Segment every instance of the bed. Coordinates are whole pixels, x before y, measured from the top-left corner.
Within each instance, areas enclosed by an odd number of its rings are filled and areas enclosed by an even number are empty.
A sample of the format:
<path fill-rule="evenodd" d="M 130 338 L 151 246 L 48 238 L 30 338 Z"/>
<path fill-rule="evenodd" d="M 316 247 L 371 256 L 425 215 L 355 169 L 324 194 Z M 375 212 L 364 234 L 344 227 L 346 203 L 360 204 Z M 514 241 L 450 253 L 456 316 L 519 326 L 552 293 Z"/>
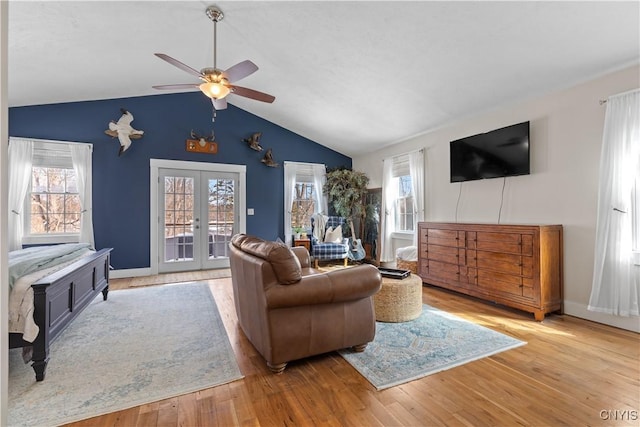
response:
<path fill-rule="evenodd" d="M 12 258 L 21 251 L 10 252 L 9 257 L 10 300 L 9 315 L 9 348 L 22 348 L 25 361 L 31 360 L 37 382 L 44 380 L 49 357 L 49 349 L 51 344 L 59 335 L 100 292 L 105 300 L 107 299 L 109 279 L 110 257 L 111 247 L 95 251 L 87 249 L 65 256 L 64 260 L 54 265 L 44 264 L 35 270 L 31 267 L 22 271 L 12 270 Z"/>

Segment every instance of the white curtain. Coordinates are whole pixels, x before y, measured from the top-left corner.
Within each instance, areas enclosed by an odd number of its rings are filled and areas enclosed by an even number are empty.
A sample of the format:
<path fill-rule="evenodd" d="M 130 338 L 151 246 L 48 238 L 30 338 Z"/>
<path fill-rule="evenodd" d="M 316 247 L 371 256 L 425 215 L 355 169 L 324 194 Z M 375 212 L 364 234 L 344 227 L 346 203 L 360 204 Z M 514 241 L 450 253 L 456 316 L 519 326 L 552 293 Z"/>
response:
<path fill-rule="evenodd" d="M 410 154 L 409 157 L 410 173 L 414 203 L 413 230 L 414 230 L 413 239 L 413 246 L 417 247 L 418 241 L 418 222 L 424 221 L 424 150 L 420 150 Z"/>
<path fill-rule="evenodd" d="M 607 102 L 600 166 L 594 271 L 592 290 L 588 310 L 622 316 L 640 315 L 639 307 L 640 287 L 640 267 L 633 264 L 632 241 L 632 192 L 634 180 L 640 164 L 640 89 L 610 97 Z"/>
<path fill-rule="evenodd" d="M 292 213 L 292 204 L 295 196 L 296 173 L 297 169 L 296 164 L 291 162 L 284 162 L 284 169 L 284 224 L 285 242 L 288 246 L 292 246 L 292 235 L 291 231 L 292 227 L 292 223 L 291 219 Z"/>
<path fill-rule="evenodd" d="M 33 141 L 29 140 L 18 140 L 10 139 L 8 150 L 8 181 L 9 185 L 8 194 L 8 229 L 7 238 L 9 251 L 17 250 L 22 248 L 23 226 L 22 215 L 24 203 L 31 177 L 32 169 Z"/>
<path fill-rule="evenodd" d="M 89 243 L 91 248 L 95 248 L 93 224 L 92 219 L 92 146 L 88 144 L 69 144 L 70 148 L 73 164 L 77 179 L 78 192 L 82 208 L 79 242 L 84 243 Z"/>
<path fill-rule="evenodd" d="M 323 187 L 326 180 L 326 166 L 323 164 L 312 164 L 313 182 L 315 193 L 314 213 L 320 213 L 324 215 L 328 215 L 328 201 L 326 195 L 324 194 Z"/>
<path fill-rule="evenodd" d="M 381 212 L 382 219 L 381 224 L 381 239 L 380 262 L 390 262 L 395 260 L 395 255 L 393 249 L 392 234 L 394 231 L 396 222 L 394 205 L 397 194 L 397 190 L 393 184 L 394 180 L 393 171 L 393 158 L 388 158 L 383 161 L 382 195 Z"/>

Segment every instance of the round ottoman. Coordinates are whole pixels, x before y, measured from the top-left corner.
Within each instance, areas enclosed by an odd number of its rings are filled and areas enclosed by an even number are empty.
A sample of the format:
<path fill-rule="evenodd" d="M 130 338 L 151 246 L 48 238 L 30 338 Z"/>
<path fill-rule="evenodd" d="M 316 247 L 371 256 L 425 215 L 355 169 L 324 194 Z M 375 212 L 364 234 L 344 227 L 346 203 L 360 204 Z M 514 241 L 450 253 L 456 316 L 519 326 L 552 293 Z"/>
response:
<path fill-rule="evenodd" d="M 419 276 L 412 274 L 408 277 L 401 280 L 383 277 L 381 290 L 374 297 L 375 316 L 377 321 L 386 322 L 402 322 L 412 320 L 420 316 L 422 309 L 422 281 Z"/>

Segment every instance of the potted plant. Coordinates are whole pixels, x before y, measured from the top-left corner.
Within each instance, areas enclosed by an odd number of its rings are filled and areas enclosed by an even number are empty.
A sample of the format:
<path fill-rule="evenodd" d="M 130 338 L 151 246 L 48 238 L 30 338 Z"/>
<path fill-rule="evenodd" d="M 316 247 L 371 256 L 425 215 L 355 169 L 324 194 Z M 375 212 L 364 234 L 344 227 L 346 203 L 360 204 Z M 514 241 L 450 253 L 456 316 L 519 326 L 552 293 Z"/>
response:
<path fill-rule="evenodd" d="M 293 234 L 295 239 L 300 239 L 302 234 L 305 233 L 306 236 L 306 232 L 304 228 L 303 227 L 295 226 L 293 227 L 292 228 Z"/>
<path fill-rule="evenodd" d="M 337 215 L 344 217 L 348 224 L 352 238 L 352 251 L 351 258 L 358 260 L 364 258 L 365 253 L 360 239 L 356 238 L 355 230 L 353 224 L 353 220 L 360 220 L 363 224 L 367 213 L 366 200 L 367 186 L 369 182 L 369 178 L 365 173 L 345 168 L 330 169 L 326 174 L 326 181 L 323 187 L 323 190 Z"/>

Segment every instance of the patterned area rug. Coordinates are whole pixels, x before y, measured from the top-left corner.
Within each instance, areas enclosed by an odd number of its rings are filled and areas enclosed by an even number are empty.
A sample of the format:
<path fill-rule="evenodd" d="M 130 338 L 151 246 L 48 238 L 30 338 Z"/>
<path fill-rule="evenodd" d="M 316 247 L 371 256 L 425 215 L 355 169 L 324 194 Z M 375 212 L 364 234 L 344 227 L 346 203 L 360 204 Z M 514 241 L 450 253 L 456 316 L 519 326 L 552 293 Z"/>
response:
<path fill-rule="evenodd" d="M 21 349 L 11 350 L 9 364 L 9 425 L 41 426 L 68 423 L 223 384 L 242 378 L 238 365 L 219 313 L 208 286 L 204 283 L 187 283 L 110 292 L 106 302 L 99 296 L 52 344 L 49 363 L 44 381 L 36 382 L 32 368 L 22 362 Z"/>
<path fill-rule="evenodd" d="M 414 380 L 504 351 L 524 345 L 527 343 L 470 322 L 427 305 L 423 303 L 423 310 L 420 317 L 409 322 L 393 323 L 376 322 L 376 337 L 361 354 L 346 349 L 339 352 L 348 362 L 379 390 L 405 383 Z"/>

